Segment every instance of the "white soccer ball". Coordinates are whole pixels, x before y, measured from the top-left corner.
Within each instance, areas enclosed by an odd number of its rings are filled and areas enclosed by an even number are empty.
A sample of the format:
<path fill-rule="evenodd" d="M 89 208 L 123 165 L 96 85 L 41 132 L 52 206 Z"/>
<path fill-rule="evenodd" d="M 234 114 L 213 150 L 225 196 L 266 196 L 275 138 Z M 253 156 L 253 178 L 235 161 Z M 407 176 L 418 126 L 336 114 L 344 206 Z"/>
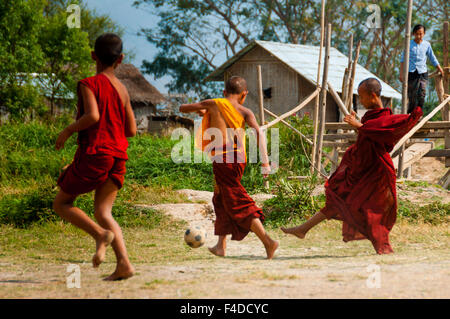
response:
<path fill-rule="evenodd" d="M 184 239 L 186 243 L 187 244 L 192 248 L 197 248 L 202 246 L 205 242 L 207 235 L 206 231 L 203 228 L 199 226 L 189 227 L 185 232 Z"/>

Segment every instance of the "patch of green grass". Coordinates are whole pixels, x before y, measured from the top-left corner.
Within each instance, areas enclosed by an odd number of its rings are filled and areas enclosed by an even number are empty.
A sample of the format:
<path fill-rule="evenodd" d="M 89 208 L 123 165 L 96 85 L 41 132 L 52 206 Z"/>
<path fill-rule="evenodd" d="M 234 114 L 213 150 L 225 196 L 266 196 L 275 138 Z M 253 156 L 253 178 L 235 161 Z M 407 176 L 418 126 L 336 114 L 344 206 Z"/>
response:
<path fill-rule="evenodd" d="M 427 187 L 431 186 L 428 182 L 424 181 L 410 181 L 406 180 L 405 179 L 404 184 L 410 187 Z"/>
<path fill-rule="evenodd" d="M 427 223 L 436 225 L 450 222 L 450 204 L 445 204 L 440 201 L 435 201 L 427 205 L 423 206 L 416 205 L 408 201 L 399 200 L 398 207 L 398 215 L 400 219 L 405 219 L 409 222 L 418 223 Z"/>

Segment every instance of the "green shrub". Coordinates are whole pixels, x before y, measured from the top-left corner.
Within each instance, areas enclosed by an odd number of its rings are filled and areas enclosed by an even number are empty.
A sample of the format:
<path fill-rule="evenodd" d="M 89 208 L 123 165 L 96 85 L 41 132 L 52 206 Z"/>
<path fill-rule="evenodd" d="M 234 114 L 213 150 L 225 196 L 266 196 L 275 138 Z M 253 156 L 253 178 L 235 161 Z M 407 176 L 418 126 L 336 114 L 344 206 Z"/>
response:
<path fill-rule="evenodd" d="M 304 181 L 288 181 L 282 178 L 276 186 L 277 191 L 276 192 L 277 196 L 265 201 L 263 209 L 267 217 L 266 222 L 270 225 L 276 227 L 288 224 L 288 223 L 304 221 L 317 212 L 321 207 L 325 197 L 320 197 L 314 198 L 311 194 L 317 181 L 311 179 Z"/>
<path fill-rule="evenodd" d="M 8 195 L 0 198 L 0 224 L 10 224 L 19 227 L 25 227 L 33 223 L 51 220 L 55 220 L 56 216 L 52 209 L 52 203 L 56 193 L 51 187 L 45 186 L 27 193 L 19 195 Z"/>

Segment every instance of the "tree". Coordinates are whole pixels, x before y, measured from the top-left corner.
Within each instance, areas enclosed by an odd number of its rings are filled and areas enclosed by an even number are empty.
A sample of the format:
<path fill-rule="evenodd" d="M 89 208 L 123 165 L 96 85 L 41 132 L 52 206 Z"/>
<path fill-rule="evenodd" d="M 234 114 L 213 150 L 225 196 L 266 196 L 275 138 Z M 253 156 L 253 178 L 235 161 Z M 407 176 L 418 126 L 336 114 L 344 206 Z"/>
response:
<path fill-rule="evenodd" d="M 18 0 L 16 1 L 0 1 L 0 106 L 3 106 L 13 119 L 22 118 L 36 110 L 42 108 L 42 101 L 39 97 L 38 91 L 30 84 L 32 79 L 30 73 L 35 71 L 42 62 L 43 64 L 44 57 L 39 45 L 39 33 L 43 18 L 41 13 L 45 2 L 38 0 L 34 1 Z"/>
<path fill-rule="evenodd" d="M 80 79 L 93 74 L 92 61 L 90 55 L 91 50 L 89 44 L 88 34 L 80 29 L 76 28 L 69 28 L 67 25 L 67 13 L 63 11 L 56 11 L 46 18 L 41 29 L 39 40 L 45 61 L 39 71 L 39 79 L 42 85 L 50 94 L 50 114 L 55 116 L 55 101 L 57 96 L 66 96 L 72 93 L 76 92 L 76 82 Z"/>

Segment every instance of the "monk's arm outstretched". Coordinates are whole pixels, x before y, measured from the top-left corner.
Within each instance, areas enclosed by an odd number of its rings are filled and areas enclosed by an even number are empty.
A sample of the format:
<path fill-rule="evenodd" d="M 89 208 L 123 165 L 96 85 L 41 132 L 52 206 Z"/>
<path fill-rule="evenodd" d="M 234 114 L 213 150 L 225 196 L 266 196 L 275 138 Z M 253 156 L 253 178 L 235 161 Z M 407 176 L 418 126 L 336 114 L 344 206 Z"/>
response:
<path fill-rule="evenodd" d="M 187 113 L 195 112 L 201 116 L 202 116 L 208 112 L 215 104 L 214 100 L 206 100 L 196 103 L 186 104 L 182 104 L 180 107 L 180 112 Z"/>
<path fill-rule="evenodd" d="M 257 143 L 258 147 L 261 151 L 262 159 L 262 165 L 265 169 L 270 171 L 270 165 L 268 157 L 267 148 L 267 144 L 264 133 L 260 128 L 252 111 L 248 109 L 246 109 L 245 116 L 244 118 L 248 126 L 254 129 L 255 129 L 257 139 Z M 268 175 L 265 172 L 264 175 Z"/>

